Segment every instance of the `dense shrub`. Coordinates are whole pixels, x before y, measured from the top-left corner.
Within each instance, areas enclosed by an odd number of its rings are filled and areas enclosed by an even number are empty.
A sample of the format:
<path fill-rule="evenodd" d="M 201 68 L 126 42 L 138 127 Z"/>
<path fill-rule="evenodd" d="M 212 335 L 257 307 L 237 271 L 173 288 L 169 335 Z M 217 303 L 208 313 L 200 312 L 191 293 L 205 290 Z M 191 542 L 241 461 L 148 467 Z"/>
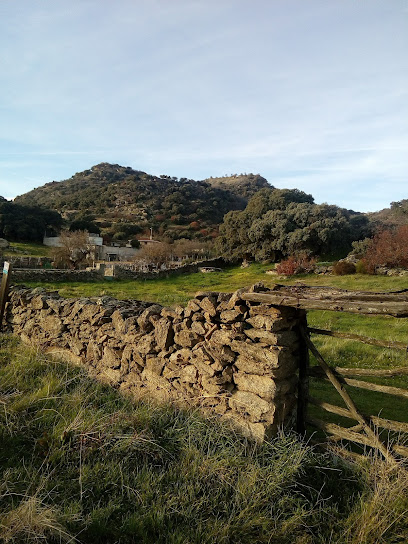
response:
<path fill-rule="evenodd" d="M 280 275 L 284 275 L 288 276 L 310 272 L 314 270 L 316 262 L 316 259 L 312 258 L 305 253 L 302 253 L 298 255 L 293 255 L 282 261 L 276 266 L 276 270 Z"/>
<path fill-rule="evenodd" d="M 375 274 L 378 267 L 383 266 L 393 268 L 408 268 L 408 225 L 403 225 L 394 230 L 385 230 L 378 233 L 373 238 L 369 247 L 364 256 L 363 261 L 365 267 L 368 273 Z"/>
<path fill-rule="evenodd" d="M 367 274 L 367 269 L 363 260 L 359 260 L 356 264 L 356 273 L 361 274 Z"/>
<path fill-rule="evenodd" d="M 371 238 L 364 238 L 363 240 L 359 240 L 355 241 L 352 242 L 352 250 L 349 255 L 354 255 L 357 259 L 361 259 L 365 254 L 371 246 L 372 240 Z"/>
<path fill-rule="evenodd" d="M 344 260 L 342 260 L 335 263 L 334 262 L 333 269 L 333 274 L 338 275 L 344 275 L 355 274 L 356 272 L 356 266 L 351 262 Z"/>

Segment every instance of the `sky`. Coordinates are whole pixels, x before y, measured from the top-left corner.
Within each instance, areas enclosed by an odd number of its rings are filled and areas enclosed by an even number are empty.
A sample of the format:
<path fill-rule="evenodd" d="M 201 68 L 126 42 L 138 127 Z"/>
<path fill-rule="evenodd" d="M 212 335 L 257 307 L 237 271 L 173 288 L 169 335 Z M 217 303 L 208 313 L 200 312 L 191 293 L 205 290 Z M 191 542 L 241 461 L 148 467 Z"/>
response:
<path fill-rule="evenodd" d="M 53 180 L 60 181 L 101 162 L 116 163 L 152 174 L 202 179 L 238 173 L 259 173 L 277 188 L 297 188 L 313 195 L 317 203 L 325 202 L 358 211 L 375 211 L 389 206 L 390 202 L 408 198 L 408 0 L 114 0 L 0 0 L 0 195 L 10 199 Z"/>

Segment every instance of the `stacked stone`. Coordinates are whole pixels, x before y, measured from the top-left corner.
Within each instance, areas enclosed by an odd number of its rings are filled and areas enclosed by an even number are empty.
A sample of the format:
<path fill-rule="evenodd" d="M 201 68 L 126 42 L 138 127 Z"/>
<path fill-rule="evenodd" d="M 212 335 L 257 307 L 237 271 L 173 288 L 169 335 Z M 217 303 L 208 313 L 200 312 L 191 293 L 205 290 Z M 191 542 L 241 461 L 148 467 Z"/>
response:
<path fill-rule="evenodd" d="M 42 282 L 75 281 L 94 281 L 100 279 L 100 273 L 96 270 L 81 270 L 45 269 L 17 268 L 13 268 L 13 280 L 21 282 Z"/>
<path fill-rule="evenodd" d="M 120 301 L 107 297 L 71 300 L 61 298 L 55 293 L 20 288 L 13 290 L 8 308 L 8 326 L 26 342 L 40 346 L 47 351 L 87 366 L 92 375 L 138 397 L 145 395 L 181 405 L 200 406 L 202 410 L 229 420 L 241 430 L 259 440 L 274 432 L 290 418 L 295 405 L 299 348 L 297 328 L 299 315 L 295 309 L 245 302 L 241 297 L 246 290 L 240 290 L 232 294 L 213 292 L 199 292 L 185 307 L 165 308 L 159 305 L 135 301 Z M 263 289 L 255 286 L 252 290 Z"/>

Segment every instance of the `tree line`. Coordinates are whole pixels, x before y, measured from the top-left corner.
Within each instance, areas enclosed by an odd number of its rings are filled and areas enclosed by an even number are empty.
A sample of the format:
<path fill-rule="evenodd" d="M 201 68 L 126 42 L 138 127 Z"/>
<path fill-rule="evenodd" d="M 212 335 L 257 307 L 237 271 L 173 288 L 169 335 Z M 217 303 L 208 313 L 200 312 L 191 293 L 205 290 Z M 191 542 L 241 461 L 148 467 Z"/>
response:
<path fill-rule="evenodd" d="M 42 242 L 45 231 L 50 228 L 58 231 L 62 225 L 62 217 L 58 212 L 36 206 L 31 206 L 19 204 L 9 201 L 0 196 L 0 236 L 10 241 Z"/>

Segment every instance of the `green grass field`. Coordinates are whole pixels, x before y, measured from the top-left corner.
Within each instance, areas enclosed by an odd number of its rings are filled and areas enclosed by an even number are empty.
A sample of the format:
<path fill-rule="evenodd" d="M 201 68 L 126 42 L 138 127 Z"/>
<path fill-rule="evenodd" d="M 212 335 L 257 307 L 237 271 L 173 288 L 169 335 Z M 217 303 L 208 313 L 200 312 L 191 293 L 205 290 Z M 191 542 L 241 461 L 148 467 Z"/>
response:
<path fill-rule="evenodd" d="M 22 347 L 16 338 L 0 334 L 0 541 L 7 543 L 63 542 L 119 544 L 254 544 L 369 544 L 404 543 L 408 541 L 408 479 L 406 470 L 394 471 L 374 459 L 360 464 L 345 462 L 334 454 L 322 453 L 293 435 L 282 435 L 261 445 L 256 445 L 215 421 L 202 419 L 196 412 L 133 402 L 110 387 L 93 382 L 82 369 L 48 359 L 39 353 Z"/>
<path fill-rule="evenodd" d="M 49 257 L 51 253 L 51 248 L 40 244 L 25 242 L 11 242 L 10 247 L 4 250 L 4 256 L 26 256 L 45 257 Z"/>
<path fill-rule="evenodd" d="M 172 277 L 148 280 L 117 280 L 80 283 L 76 282 L 32 283 L 26 284 L 33 287 L 41 286 L 51 290 L 58 290 L 63 297 L 73 297 L 110 295 L 120 299 L 136 299 L 157 302 L 165 305 L 184 304 L 199 290 L 211 290 L 229 292 L 261 281 L 267 286 L 271 286 L 276 283 L 289 284 L 300 282 L 308 285 L 331 286 L 347 289 L 368 290 L 375 291 L 404 289 L 407 285 L 408 281 L 406 277 L 391 277 L 360 275 L 344 276 L 317 275 L 297 276 L 290 279 L 286 279 L 264 273 L 269 269 L 271 265 L 253 264 L 243 269 L 238 266 L 226 267 L 222 272 L 206 274 L 202 273 L 186 274 Z"/>

